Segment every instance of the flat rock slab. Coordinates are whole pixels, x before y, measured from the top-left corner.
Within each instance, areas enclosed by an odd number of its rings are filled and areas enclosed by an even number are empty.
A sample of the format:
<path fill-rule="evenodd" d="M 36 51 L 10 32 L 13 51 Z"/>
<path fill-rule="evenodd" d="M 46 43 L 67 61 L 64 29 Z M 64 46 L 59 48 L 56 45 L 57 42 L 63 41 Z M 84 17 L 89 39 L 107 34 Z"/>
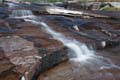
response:
<path fill-rule="evenodd" d="M 24 76 L 28 79 L 32 78 L 30 77 L 34 74 L 36 67 L 37 69 L 36 65 L 38 65 L 40 63 L 38 58 L 35 58 L 39 56 L 40 57 L 38 54 L 38 52 L 34 47 L 33 43 L 17 36 L 8 36 L 6 37 L 1 37 L 0 40 L 0 46 L 2 51 L 0 57 L 1 55 L 0 63 L 1 61 L 0 66 L 1 64 L 0 68 L 1 72 L 0 70 L 0 80 L 11 80 L 10 78 L 12 77 L 12 80 L 19 80 L 22 76 Z M 6 75 L 3 75 L 4 74 Z"/>

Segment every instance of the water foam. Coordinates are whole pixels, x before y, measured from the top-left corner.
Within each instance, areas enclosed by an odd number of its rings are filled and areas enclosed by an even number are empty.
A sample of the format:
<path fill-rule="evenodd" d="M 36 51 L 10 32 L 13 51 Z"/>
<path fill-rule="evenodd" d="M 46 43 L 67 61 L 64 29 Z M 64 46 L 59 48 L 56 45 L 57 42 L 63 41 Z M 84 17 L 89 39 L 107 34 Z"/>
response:
<path fill-rule="evenodd" d="M 68 38 L 61 33 L 55 31 L 49 26 L 44 22 L 43 22 L 36 20 L 35 16 L 34 16 L 30 10 L 14 10 L 12 13 L 11 17 L 18 18 L 22 18 L 26 21 L 31 22 L 38 25 L 41 25 L 44 30 L 49 34 L 52 35 L 53 38 L 60 41 L 74 53 L 71 54 L 75 56 L 75 58 L 70 58 L 70 59 L 78 61 L 85 61 L 90 58 L 91 58 L 93 57 L 90 57 L 94 55 L 94 51 L 90 50 L 85 44 L 81 43 L 74 39 Z"/>
<path fill-rule="evenodd" d="M 75 53 L 76 58 L 71 58 L 79 61 L 83 61 L 88 59 L 93 57 L 90 57 L 94 55 L 94 52 L 88 48 L 85 44 L 81 43 L 74 39 L 70 39 L 69 37 L 69 39 L 62 34 L 55 31 L 50 28 L 46 23 L 42 22 L 40 24 L 44 27 L 46 27 L 44 29 L 50 34 L 52 35 L 54 39 L 61 41 L 61 42 Z"/>
<path fill-rule="evenodd" d="M 52 35 L 53 38 L 60 41 L 67 47 L 71 50 L 73 51 L 71 52 L 76 53 L 73 55 L 77 56 L 75 58 L 71 58 L 71 60 L 82 61 L 84 61 L 90 58 L 92 58 L 93 55 L 94 57 L 94 51 L 90 50 L 85 44 L 81 43 L 74 39 L 71 39 L 66 37 L 62 34 L 58 32 L 57 32 L 52 29 L 44 22 L 38 22 L 34 20 L 26 19 L 24 20 L 27 21 L 40 25 L 42 25 L 43 29 L 49 34 Z"/>
<path fill-rule="evenodd" d="M 53 30 L 53 29 L 44 22 L 42 22 L 36 19 L 36 16 L 33 15 L 31 11 L 19 10 L 21 11 L 14 12 L 13 12 L 11 17 L 18 18 L 22 18 L 26 21 L 39 25 L 43 26 L 39 28 L 43 28 L 45 32 L 46 32 L 51 35 L 52 35 L 53 38 L 60 41 L 67 47 L 70 49 L 70 53 L 71 53 L 77 57 L 73 58 L 70 58 L 70 60 L 79 61 L 77 62 L 81 61 L 87 64 L 87 63 L 93 65 L 97 66 L 99 69 L 110 68 L 112 67 L 120 69 L 120 67 L 116 65 L 113 63 L 112 62 L 110 59 L 102 57 L 103 56 L 96 56 L 94 53 L 94 51 L 89 49 L 85 44 L 81 43 L 78 41 L 74 39 L 70 38 L 67 37 L 63 35 L 63 34 Z M 20 16 L 17 14 L 20 12 Z M 24 76 L 22 79 L 24 80 Z"/>

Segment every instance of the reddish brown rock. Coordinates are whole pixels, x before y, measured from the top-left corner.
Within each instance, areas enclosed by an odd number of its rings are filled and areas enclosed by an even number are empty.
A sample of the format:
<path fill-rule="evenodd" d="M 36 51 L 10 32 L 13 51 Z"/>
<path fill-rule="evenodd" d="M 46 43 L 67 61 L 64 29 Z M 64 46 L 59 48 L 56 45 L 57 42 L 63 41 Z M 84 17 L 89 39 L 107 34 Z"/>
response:
<path fill-rule="evenodd" d="M 8 73 L 9 74 L 5 73 L 1 76 L 8 76 L 4 79 L 8 78 L 18 76 L 17 78 L 21 78 L 21 76 L 25 75 L 26 78 L 28 78 L 28 80 L 32 80 L 30 79 L 33 78 L 33 80 L 36 80 L 37 76 L 42 72 L 47 70 L 47 69 L 52 67 L 61 62 L 67 59 L 68 59 L 67 54 L 67 49 L 65 48 L 64 47 L 62 43 L 58 41 L 53 39 L 52 36 L 43 31 L 40 27 L 30 23 L 24 22 L 19 22 L 18 20 L 18 24 L 16 24 L 13 26 L 12 26 L 14 23 L 13 24 L 9 22 L 12 30 L 17 30 L 11 34 L 13 36 L 1 37 L 0 42 L 2 49 L 7 58 L 9 58 L 8 62 L 9 62 L 15 66 L 11 71 L 8 68 Z M 39 56 L 37 53 L 36 48 L 39 52 Z M 40 60 L 40 63 L 38 59 L 38 57 Z M 15 73 L 17 75 L 12 75 Z M 21 36 L 21 38 L 19 37 L 17 36 Z M 42 61 L 40 58 L 42 57 Z M 1 80 L 3 77 L 0 78 Z M 10 74 L 10 76 L 7 75 Z M 7 34 L 9 34 L 8 32 Z M 34 47 L 35 45 L 35 49 Z M 17 80 L 16 78 L 15 80 Z"/>
<path fill-rule="evenodd" d="M 1 72 L 0 76 L 0 80 L 18 80 L 23 76 L 25 76 L 26 80 L 30 80 L 34 73 L 37 67 L 36 66 L 40 64 L 39 59 L 41 58 L 38 54 L 37 50 L 34 47 L 33 43 L 21 38 L 17 36 L 8 36 L 6 37 L 1 37 L 0 40 L 0 46 L 2 50 L 0 54 L 1 57 L 0 58 L 1 62 L 0 60 L 1 64 L 0 62 L 0 72 Z"/>
<path fill-rule="evenodd" d="M 0 51 L 0 73 L 4 72 L 4 71 L 8 70 L 14 66 L 5 55 L 3 50 L 1 48 Z"/>
<path fill-rule="evenodd" d="M 20 36 L 32 42 L 34 42 L 35 47 L 38 48 L 43 48 L 49 51 L 47 52 L 50 53 L 64 47 L 64 46 L 61 42 L 56 40 L 52 38 L 52 36 L 48 34 L 43 30 L 42 31 L 41 26 L 38 26 L 31 23 L 26 22 L 20 23 L 15 26 L 21 28 L 19 29 L 14 33 L 12 34 L 15 35 Z"/>

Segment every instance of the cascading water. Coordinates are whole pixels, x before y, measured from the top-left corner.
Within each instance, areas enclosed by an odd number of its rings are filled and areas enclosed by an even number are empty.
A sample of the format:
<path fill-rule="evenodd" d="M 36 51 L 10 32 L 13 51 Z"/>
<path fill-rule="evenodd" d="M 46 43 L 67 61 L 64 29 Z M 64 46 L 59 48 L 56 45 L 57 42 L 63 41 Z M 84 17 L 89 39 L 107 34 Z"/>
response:
<path fill-rule="evenodd" d="M 84 61 L 92 56 L 93 56 L 93 51 L 89 49 L 88 48 L 85 44 L 81 43 L 74 39 L 70 39 L 66 38 L 63 34 L 57 32 L 50 28 L 46 23 L 34 20 L 35 18 L 35 17 L 30 10 L 13 10 L 12 15 L 9 17 L 20 18 L 24 18 L 25 21 L 27 21 L 31 22 L 35 24 L 42 25 L 45 31 L 53 36 L 53 38 L 60 41 L 74 53 L 75 53 L 76 58 L 73 58 L 80 61 L 83 61 L 84 59 Z M 28 18 L 30 19 L 27 19 Z"/>
<path fill-rule="evenodd" d="M 75 53 L 71 55 L 75 56 L 73 55 L 77 56 L 74 58 L 70 58 L 75 60 L 78 61 L 85 61 L 90 58 L 93 58 L 90 56 L 94 56 L 94 52 L 88 48 L 85 44 L 79 42 L 74 39 L 70 39 L 66 38 L 63 34 L 57 32 L 50 28 L 46 23 L 42 22 L 38 22 L 34 20 L 26 19 L 24 20 L 27 21 L 31 22 L 35 24 L 42 25 L 44 30 L 48 33 L 52 35 L 54 39 L 61 41 L 63 44 L 71 50 L 73 50 L 71 51 Z"/>
<path fill-rule="evenodd" d="M 33 11 L 27 10 L 13 10 L 11 16 L 10 14 L 10 18 L 24 18 L 22 19 L 27 18 L 28 18 L 31 17 L 29 18 L 35 17 L 32 12 Z"/>
<path fill-rule="evenodd" d="M 85 44 L 81 43 L 74 39 L 71 39 L 66 37 L 62 34 L 53 30 L 53 29 L 49 27 L 46 23 L 39 21 L 39 19 L 37 19 L 37 17 L 33 15 L 32 11 L 28 10 L 13 10 L 12 15 L 9 17 L 18 18 L 22 18 L 26 21 L 31 22 L 38 25 L 41 25 L 44 30 L 48 33 L 53 36 L 53 38 L 60 41 L 73 52 L 76 57 L 75 58 L 71 58 L 77 61 L 86 61 L 88 59 L 92 59 L 90 58 L 94 59 L 92 58 L 96 59 L 97 62 L 102 62 L 103 66 L 104 65 L 109 63 L 109 65 L 114 66 L 115 66 L 110 60 L 106 58 L 106 60 L 104 57 L 100 56 L 96 56 L 94 53 L 94 51 L 89 49 Z M 108 61 L 108 63 L 105 63 L 104 60 Z M 102 58 L 102 59 L 104 61 L 98 60 Z"/>
<path fill-rule="evenodd" d="M 116 68 L 120 69 L 119 66 L 118 66 L 113 63 L 112 62 L 110 59 L 102 57 L 103 56 L 98 56 L 97 54 L 97 57 L 94 53 L 94 51 L 90 50 L 86 45 L 77 41 L 78 40 L 68 38 L 62 34 L 53 30 L 52 28 L 45 23 L 38 20 L 36 18 L 32 13 L 32 12 L 28 10 L 29 11 L 23 10 L 18 11 L 20 10 L 16 11 L 13 11 L 12 15 L 9 17 L 18 18 L 23 18 L 24 20 L 35 24 L 43 26 L 40 28 L 43 28 L 48 34 L 52 35 L 53 38 L 60 41 L 67 47 L 71 50 L 76 57 L 74 58 L 69 58 L 74 60 L 77 61 L 83 61 L 76 65 L 78 65 L 80 64 L 79 68 L 82 69 L 82 67 L 85 67 L 82 65 L 88 66 L 88 69 L 89 67 L 91 71 L 97 70 L 101 69 L 99 70 L 103 70 L 107 68 L 111 68 L 110 69 L 114 67 L 115 68 Z M 23 76 L 21 80 L 25 80 Z M 81 74 L 83 73 L 82 71 Z"/>
<path fill-rule="evenodd" d="M 9 8 L 13 8 L 17 6 L 16 4 L 12 3 L 7 3 L 7 4 Z"/>
<path fill-rule="evenodd" d="M 22 75 L 21 80 L 26 80 L 24 76 L 23 77 Z"/>
<path fill-rule="evenodd" d="M 89 57 L 90 59 L 92 55 L 93 57 L 94 53 L 92 50 L 88 49 L 88 48 L 85 44 L 81 43 L 74 39 L 73 40 L 71 39 L 66 38 L 64 35 L 53 30 L 45 23 L 43 22 L 40 23 L 48 33 L 52 35 L 54 39 L 56 39 L 60 41 L 71 50 L 75 53 L 76 58 L 73 59 L 80 61 L 84 61 L 88 59 Z"/>
<path fill-rule="evenodd" d="M 71 39 L 66 37 L 62 34 L 53 30 L 53 29 L 49 27 L 46 23 L 33 20 L 27 19 L 24 20 L 27 21 L 28 21 L 38 25 L 41 25 L 44 30 L 49 34 L 52 35 L 53 38 L 60 41 L 67 47 L 71 50 L 72 50 L 73 53 L 71 53 L 77 57 L 73 58 L 70 58 L 70 60 L 73 60 L 78 62 L 80 61 L 81 63 L 81 61 L 86 63 L 86 64 L 88 63 L 89 65 L 89 63 L 97 66 L 98 68 L 103 69 L 107 67 L 107 68 L 111 68 L 112 67 L 120 69 L 119 66 L 118 66 L 113 63 L 112 62 L 110 59 L 106 58 L 103 57 L 98 55 L 96 56 L 94 53 L 94 51 L 89 49 L 85 44 L 81 43 L 74 39 Z M 89 58 L 89 62 L 88 60 Z"/>

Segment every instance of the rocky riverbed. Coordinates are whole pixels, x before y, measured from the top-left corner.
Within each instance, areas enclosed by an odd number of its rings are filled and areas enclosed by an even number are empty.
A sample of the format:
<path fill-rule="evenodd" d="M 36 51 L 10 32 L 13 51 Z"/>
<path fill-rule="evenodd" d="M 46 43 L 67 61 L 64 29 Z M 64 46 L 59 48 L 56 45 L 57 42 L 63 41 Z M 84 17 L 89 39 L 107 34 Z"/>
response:
<path fill-rule="evenodd" d="M 75 11 L 63 9 L 66 11 L 58 14 L 52 14 L 47 12 L 46 8 L 51 7 L 51 5 L 44 5 L 42 6 L 38 5 L 22 4 L 14 3 L 14 6 L 10 7 L 6 7 L 2 8 L 0 12 L 1 16 L 0 23 L 0 80 L 120 80 L 120 65 L 119 61 L 120 51 L 120 22 L 119 17 L 117 18 L 113 16 L 105 14 L 97 14 L 100 12 L 96 12 L 86 11 L 81 14 L 81 11 Z M 115 14 L 119 16 L 119 12 Z M 22 8 L 21 5 L 25 5 Z M 90 57 L 89 54 L 93 54 Z"/>

